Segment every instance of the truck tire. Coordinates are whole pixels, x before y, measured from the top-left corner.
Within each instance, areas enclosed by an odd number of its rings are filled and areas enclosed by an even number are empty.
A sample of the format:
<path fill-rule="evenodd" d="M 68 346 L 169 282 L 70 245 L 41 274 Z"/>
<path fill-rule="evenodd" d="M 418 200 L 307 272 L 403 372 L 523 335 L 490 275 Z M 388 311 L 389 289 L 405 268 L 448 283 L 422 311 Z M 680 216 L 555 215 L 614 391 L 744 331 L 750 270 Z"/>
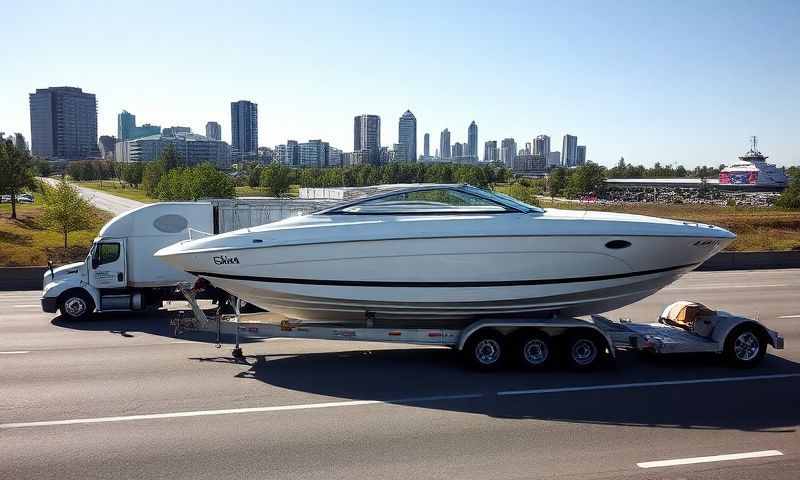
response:
<path fill-rule="evenodd" d="M 468 365 L 473 368 L 480 371 L 493 371 L 502 367 L 505 359 L 506 342 L 504 337 L 499 333 L 490 329 L 484 329 L 473 333 L 467 341 L 462 352 Z"/>
<path fill-rule="evenodd" d="M 59 304 L 60 311 L 63 317 L 71 321 L 80 321 L 88 319 L 92 314 L 95 307 L 94 302 L 89 294 L 81 290 L 71 290 L 62 294 Z"/>
<path fill-rule="evenodd" d="M 573 370 L 584 371 L 592 370 L 598 367 L 606 358 L 606 350 L 608 346 L 606 341 L 602 336 L 595 332 L 590 330 L 582 330 L 567 335 L 565 345 L 565 354 L 567 363 Z"/>
<path fill-rule="evenodd" d="M 546 368 L 551 365 L 554 354 L 553 343 L 548 335 L 538 331 L 525 331 L 517 335 L 513 346 L 516 359 L 518 365 L 528 370 L 541 370 Z"/>
<path fill-rule="evenodd" d="M 744 324 L 733 329 L 726 338 L 723 353 L 724 357 L 730 365 L 740 368 L 751 368 L 757 365 L 765 356 L 767 345 L 767 341 L 763 332 L 759 327 L 754 325 Z"/>

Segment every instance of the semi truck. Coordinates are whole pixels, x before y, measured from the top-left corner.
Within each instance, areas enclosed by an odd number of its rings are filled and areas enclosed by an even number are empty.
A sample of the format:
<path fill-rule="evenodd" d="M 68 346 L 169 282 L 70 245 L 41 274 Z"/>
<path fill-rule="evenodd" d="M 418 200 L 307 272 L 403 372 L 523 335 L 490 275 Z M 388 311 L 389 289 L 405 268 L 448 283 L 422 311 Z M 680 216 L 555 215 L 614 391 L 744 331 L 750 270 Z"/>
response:
<path fill-rule="evenodd" d="M 331 205 L 332 201 L 320 200 L 286 199 L 263 197 L 241 197 L 234 199 L 213 199 L 195 202 L 168 202 L 148 204 L 117 216 L 104 225 L 94 240 L 84 261 L 54 268 L 51 262 L 43 277 L 42 310 L 49 313 L 60 311 L 63 317 L 70 320 L 82 320 L 97 312 L 132 311 L 161 307 L 165 300 L 183 299 L 176 294 L 175 284 L 195 280 L 188 273 L 175 269 L 153 257 L 154 252 L 166 246 L 183 240 L 232 231 L 311 212 Z"/>

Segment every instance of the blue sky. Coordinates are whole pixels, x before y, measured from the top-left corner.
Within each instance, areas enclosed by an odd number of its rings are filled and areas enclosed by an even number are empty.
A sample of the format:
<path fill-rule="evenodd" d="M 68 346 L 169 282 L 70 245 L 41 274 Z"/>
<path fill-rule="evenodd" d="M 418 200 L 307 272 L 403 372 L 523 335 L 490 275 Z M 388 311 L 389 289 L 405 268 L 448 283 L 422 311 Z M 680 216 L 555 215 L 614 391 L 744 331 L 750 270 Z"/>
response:
<path fill-rule="evenodd" d="M 454 141 L 465 141 L 470 120 L 479 124 L 479 142 L 512 136 L 520 146 L 541 132 L 553 136 L 553 149 L 559 149 L 563 133 L 576 134 L 591 160 L 611 166 L 621 155 L 633 163 L 676 162 L 688 165 L 728 163 L 747 148 L 748 135 L 759 135 L 761 150 L 779 165 L 800 164 L 800 1 L 652 1 L 487 2 L 348 2 L 160 2 L 138 1 L 15 2 L 4 5 L 0 83 L 0 131 L 20 131 L 29 138 L 28 94 L 38 88 L 60 85 L 78 86 L 98 96 L 100 134 L 116 134 L 116 114 L 124 108 L 137 115 L 137 122 L 189 126 L 202 134 L 206 120 L 222 123 L 224 139 L 230 141 L 230 100 L 249 99 L 259 104 L 259 144 L 270 146 L 292 139 L 322 138 L 347 151 L 352 149 L 352 117 L 359 113 L 375 113 L 382 117 L 382 144 L 397 142 L 397 119 L 408 107 L 417 116 L 419 153 L 424 132 L 431 132 L 432 150 L 438 146 L 439 131 L 449 127 Z"/>

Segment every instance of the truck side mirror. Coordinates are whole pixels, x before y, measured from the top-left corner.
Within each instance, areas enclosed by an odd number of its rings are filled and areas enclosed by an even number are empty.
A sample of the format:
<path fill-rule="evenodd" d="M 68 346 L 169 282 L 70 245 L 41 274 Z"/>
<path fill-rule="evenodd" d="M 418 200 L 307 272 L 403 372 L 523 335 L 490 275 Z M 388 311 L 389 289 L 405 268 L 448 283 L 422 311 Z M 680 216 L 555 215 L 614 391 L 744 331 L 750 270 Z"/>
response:
<path fill-rule="evenodd" d="M 99 265 L 99 261 L 98 257 L 93 255 L 92 257 L 91 264 L 92 269 L 97 269 Z"/>

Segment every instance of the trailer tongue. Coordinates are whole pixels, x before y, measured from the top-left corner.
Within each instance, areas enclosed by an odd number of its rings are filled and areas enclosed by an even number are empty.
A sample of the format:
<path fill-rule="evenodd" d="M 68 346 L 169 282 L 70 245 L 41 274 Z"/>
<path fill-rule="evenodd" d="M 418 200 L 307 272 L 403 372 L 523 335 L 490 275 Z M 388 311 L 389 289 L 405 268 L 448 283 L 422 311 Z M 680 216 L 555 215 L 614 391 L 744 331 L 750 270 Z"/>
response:
<path fill-rule="evenodd" d="M 704 352 L 722 354 L 730 364 L 740 367 L 756 366 L 763 358 L 768 344 L 777 349 L 784 349 L 784 337 L 755 320 L 711 309 L 699 303 L 682 301 L 668 305 L 655 323 L 635 323 L 625 319 L 614 321 L 604 316 L 594 315 L 589 319 L 552 317 L 548 318 L 516 318 L 479 320 L 462 329 L 430 328 L 357 328 L 332 324 L 309 324 L 274 313 L 240 314 L 240 300 L 232 298 L 233 314 L 221 314 L 224 305 L 220 304 L 215 314 L 208 315 L 196 301 L 197 290 L 188 283 L 180 283 L 177 288 L 190 305 L 192 314 L 182 311 L 171 322 L 175 336 L 188 332 L 211 332 L 217 335 L 217 347 L 221 346 L 225 336 L 234 337 L 233 357 L 243 358 L 240 339 L 294 338 L 380 342 L 448 346 L 461 351 L 469 364 L 483 370 L 497 369 L 511 357 L 524 367 L 531 369 L 544 368 L 560 356 L 574 369 L 590 369 L 614 358 L 617 350 L 634 350 L 662 354 Z"/>

